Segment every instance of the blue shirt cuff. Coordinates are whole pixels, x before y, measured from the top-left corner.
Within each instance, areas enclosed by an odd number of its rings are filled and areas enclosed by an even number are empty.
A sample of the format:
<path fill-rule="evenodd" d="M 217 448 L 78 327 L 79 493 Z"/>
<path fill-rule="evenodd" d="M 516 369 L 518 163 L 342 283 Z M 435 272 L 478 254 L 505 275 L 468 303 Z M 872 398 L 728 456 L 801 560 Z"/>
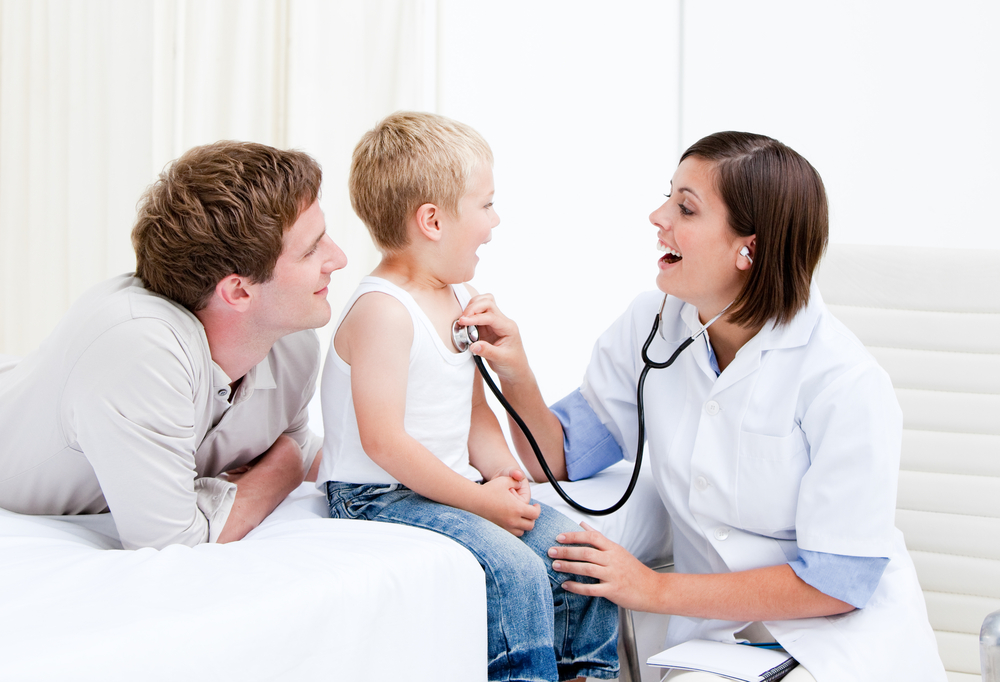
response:
<path fill-rule="evenodd" d="M 798 559 L 789 563 L 799 578 L 825 594 L 845 602 L 859 609 L 864 607 L 876 589 L 890 559 L 882 557 L 868 557 L 848 556 L 800 549 Z"/>
<path fill-rule="evenodd" d="M 622 451 L 617 443 L 578 389 L 556 403 L 550 408 L 563 426 L 565 459 L 568 478 L 573 481 L 589 477 L 623 459 Z"/>

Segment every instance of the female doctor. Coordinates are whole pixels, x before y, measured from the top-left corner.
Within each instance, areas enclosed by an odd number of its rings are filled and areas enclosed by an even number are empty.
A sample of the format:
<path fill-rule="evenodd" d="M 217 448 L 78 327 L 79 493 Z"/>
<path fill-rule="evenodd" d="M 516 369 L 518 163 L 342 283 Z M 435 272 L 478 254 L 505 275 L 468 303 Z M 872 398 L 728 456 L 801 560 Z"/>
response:
<path fill-rule="evenodd" d="M 642 293 L 597 341 L 582 386 L 550 409 L 545 406 L 522 347 L 516 324 L 502 315 L 489 295 L 473 298 L 459 323 L 478 325 L 482 339 L 471 348 L 499 374 L 504 394 L 528 424 L 557 477 L 572 480 L 588 477 L 623 457 L 633 459 L 638 438 L 636 385 L 644 364 L 640 352 L 655 316 L 662 316 L 647 357 L 660 362 L 717 315 L 722 315 L 666 369 L 649 371 L 644 390 L 648 452 L 654 479 L 673 526 L 675 573 L 659 574 L 644 566 L 625 549 L 593 530 L 562 536 L 550 553 L 556 569 L 568 574 L 567 591 L 604 596 L 629 609 L 670 614 L 667 646 L 696 638 L 730 642 L 777 642 L 801 663 L 786 680 L 841 682 L 852 680 L 945 680 L 945 676 L 912 564 L 894 520 L 902 421 L 890 380 L 854 335 L 828 312 L 811 278 L 827 242 L 828 210 L 822 179 L 807 161 L 785 145 L 764 136 L 725 131 L 697 141 L 682 156 L 665 203 L 651 214 L 660 252 L 656 292 Z M 545 479 L 523 437 L 516 444 L 535 480 Z M 598 578 L 598 585 L 574 582 L 573 574 Z"/>

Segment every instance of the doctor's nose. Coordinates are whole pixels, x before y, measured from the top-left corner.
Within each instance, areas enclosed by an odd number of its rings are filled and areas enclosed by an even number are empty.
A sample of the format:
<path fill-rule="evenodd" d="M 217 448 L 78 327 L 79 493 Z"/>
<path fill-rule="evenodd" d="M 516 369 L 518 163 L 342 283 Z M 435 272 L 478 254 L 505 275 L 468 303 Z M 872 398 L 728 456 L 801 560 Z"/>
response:
<path fill-rule="evenodd" d="M 657 227 L 664 229 L 668 229 L 670 227 L 668 209 L 669 199 L 660 206 L 649 215 L 649 219 L 650 223 Z"/>

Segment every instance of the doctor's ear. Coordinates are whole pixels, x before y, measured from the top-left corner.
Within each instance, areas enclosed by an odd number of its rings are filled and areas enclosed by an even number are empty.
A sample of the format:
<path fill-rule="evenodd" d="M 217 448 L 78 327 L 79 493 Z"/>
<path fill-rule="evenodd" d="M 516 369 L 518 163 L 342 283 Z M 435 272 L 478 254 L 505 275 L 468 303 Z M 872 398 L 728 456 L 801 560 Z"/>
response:
<path fill-rule="evenodd" d="M 218 303 L 234 311 L 242 312 L 248 309 L 252 298 L 251 284 L 247 278 L 236 274 L 231 274 L 219 281 L 215 290 L 215 297 Z"/>
<path fill-rule="evenodd" d="M 414 215 L 414 219 L 418 232 L 426 238 L 432 241 L 438 241 L 441 237 L 441 227 L 440 223 L 441 213 L 441 209 L 434 204 L 430 203 L 425 203 L 418 207 Z"/>

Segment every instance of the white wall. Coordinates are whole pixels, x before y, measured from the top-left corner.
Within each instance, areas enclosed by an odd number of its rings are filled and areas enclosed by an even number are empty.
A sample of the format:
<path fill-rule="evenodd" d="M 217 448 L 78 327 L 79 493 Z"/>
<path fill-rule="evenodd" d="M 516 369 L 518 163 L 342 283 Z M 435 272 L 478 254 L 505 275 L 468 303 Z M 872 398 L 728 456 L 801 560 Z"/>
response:
<path fill-rule="evenodd" d="M 1000 63 L 1000 4 L 963 0 L 942 6 L 928 0 L 807 3 L 789 0 L 687 2 L 560 2 L 484 4 L 454 0 L 442 2 L 440 112 L 469 122 L 488 138 L 496 155 L 497 205 L 502 221 L 491 243 L 482 249 L 475 286 L 496 293 L 502 308 L 519 322 L 543 392 L 551 402 L 577 386 L 594 338 L 639 291 L 654 288 L 656 251 L 647 215 L 661 202 L 681 149 L 710 132 L 731 129 L 758 132 L 780 139 L 807 157 L 823 176 L 831 197 L 831 242 L 1000 249 L 1000 233 L 991 198 L 1000 182 L 998 118 Z"/>
<path fill-rule="evenodd" d="M 331 300 L 336 309 L 377 257 L 347 202 L 346 177 L 350 153 L 358 137 L 380 117 L 398 108 L 432 109 L 474 125 L 490 141 L 496 156 L 497 207 L 502 221 L 482 257 L 474 285 L 496 294 L 503 309 L 519 322 L 546 398 L 556 400 L 577 385 L 594 339 L 638 291 L 652 288 L 657 254 L 647 216 L 660 202 L 682 147 L 717 129 L 746 129 L 775 136 L 806 155 L 823 175 L 831 198 L 833 241 L 1000 249 L 991 198 L 998 181 L 998 98 L 1000 5 L 972 0 L 895 2 L 802 3 L 789 0 L 632 0 L 620 2 L 545 0 L 490 3 L 465 0 L 286 0 L 0 1 L 0 256 L 0 352 L 28 353 L 83 288 L 129 265 L 127 234 L 135 200 L 163 161 L 190 145 L 228 136 L 299 147 L 317 155 L 326 170 L 323 203 L 332 236 L 349 252 L 350 268 L 335 277 Z M 49 48 L 37 49 L 40 16 L 50 20 Z M 28 276 L 11 276 L 14 266 L 28 269 Z"/>

